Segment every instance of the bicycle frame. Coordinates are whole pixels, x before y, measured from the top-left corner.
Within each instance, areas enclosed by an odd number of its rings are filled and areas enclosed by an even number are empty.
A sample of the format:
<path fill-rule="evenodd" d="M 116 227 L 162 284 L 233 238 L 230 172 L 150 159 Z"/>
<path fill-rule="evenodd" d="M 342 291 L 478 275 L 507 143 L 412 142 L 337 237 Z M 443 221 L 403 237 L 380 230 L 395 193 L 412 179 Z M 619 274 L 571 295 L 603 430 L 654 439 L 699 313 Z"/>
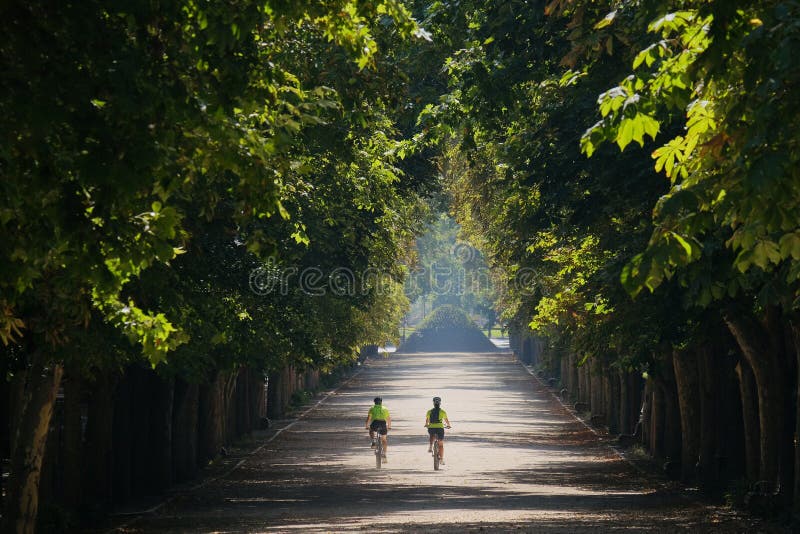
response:
<path fill-rule="evenodd" d="M 382 464 L 383 450 L 383 440 L 381 434 L 377 431 L 375 432 L 376 438 L 375 456 L 376 462 L 376 468 L 380 469 Z"/>
<path fill-rule="evenodd" d="M 434 435 L 432 446 L 432 452 L 434 464 L 434 470 L 439 470 L 441 459 L 441 443 L 445 440 L 440 439 L 438 435 Z M 445 428 L 448 429 L 452 427 L 448 426 Z"/>
<path fill-rule="evenodd" d="M 438 436 L 434 436 L 434 439 L 432 447 L 433 460 L 434 470 L 439 470 L 440 464 L 440 439 Z"/>

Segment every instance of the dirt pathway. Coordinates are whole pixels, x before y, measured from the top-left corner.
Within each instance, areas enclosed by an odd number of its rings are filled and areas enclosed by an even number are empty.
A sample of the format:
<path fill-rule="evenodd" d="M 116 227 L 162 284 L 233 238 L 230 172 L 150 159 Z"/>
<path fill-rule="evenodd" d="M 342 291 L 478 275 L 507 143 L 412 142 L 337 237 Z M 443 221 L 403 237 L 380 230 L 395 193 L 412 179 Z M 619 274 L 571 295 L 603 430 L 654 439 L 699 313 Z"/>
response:
<path fill-rule="evenodd" d="M 766 530 L 751 522 L 744 522 L 721 508 L 700 503 L 648 476 L 641 475 L 574 418 L 517 363 L 507 354 L 441 354 L 397 355 L 370 363 L 352 380 L 226 476 L 174 500 L 155 514 L 142 517 L 122 529 L 126 532 L 333 532 L 367 530 L 383 532 L 428 531 L 633 532 L 639 531 L 746 532 Z M 394 419 L 387 466 L 377 471 L 363 424 L 373 396 L 381 394 Z M 439 395 L 454 427 L 447 435 L 446 466 L 434 473 L 423 422 L 433 395 Z"/>

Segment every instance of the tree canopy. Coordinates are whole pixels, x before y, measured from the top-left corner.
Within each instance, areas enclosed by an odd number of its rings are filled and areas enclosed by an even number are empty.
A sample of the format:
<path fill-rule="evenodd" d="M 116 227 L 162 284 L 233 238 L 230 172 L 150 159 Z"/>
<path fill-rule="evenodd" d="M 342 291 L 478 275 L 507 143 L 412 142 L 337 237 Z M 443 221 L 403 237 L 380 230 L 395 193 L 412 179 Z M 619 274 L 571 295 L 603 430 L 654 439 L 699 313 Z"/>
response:
<path fill-rule="evenodd" d="M 289 364 L 326 370 L 353 359 L 359 347 L 397 337 L 397 326 L 411 299 L 436 290 L 436 266 L 450 271 L 463 289 L 478 277 L 479 290 L 440 294 L 436 304 L 457 304 L 489 316 L 491 307 L 517 330 L 542 336 L 556 355 L 566 352 L 658 378 L 666 352 L 732 338 L 759 386 L 762 480 L 778 481 L 775 420 L 782 420 L 798 365 L 789 354 L 800 307 L 800 207 L 797 88 L 800 70 L 794 56 L 800 36 L 800 8 L 795 0 L 713 1 L 463 0 L 407 1 L 128 2 L 121 6 L 89 0 L 80 2 L 6 2 L 0 9 L 0 232 L 0 361 L 6 377 L 38 376 L 53 399 L 64 365 L 85 374 L 143 359 L 158 371 L 205 379 L 215 370 L 247 365 L 266 373 Z"/>
<path fill-rule="evenodd" d="M 361 273 L 371 266 L 388 276 L 366 292 L 394 292 L 401 274 L 392 266 L 413 232 L 416 195 L 402 193 L 392 148 L 396 134 L 391 119 L 396 103 L 386 96 L 391 79 L 377 45 L 424 36 L 406 8 L 395 0 L 365 4 L 342 2 L 249 3 L 236 11 L 221 3 L 176 2 L 165 6 L 142 3 L 111 7 L 91 2 L 76 4 L 18 3 L 4 7 L 1 97 L 3 148 L 0 160 L 4 201 L 0 217 L 3 226 L 0 334 L 5 345 L 37 337 L 40 345 L 61 346 L 74 338 L 76 330 L 98 319 L 109 323 L 141 347 L 153 364 L 163 361 L 169 351 L 194 340 L 198 347 L 231 345 L 230 331 L 255 320 L 255 330 L 283 330 L 264 326 L 284 319 L 272 303 L 260 301 L 246 285 L 248 271 L 270 256 L 302 267 L 344 268 Z M 379 301 L 366 295 L 355 301 L 330 296 L 297 306 L 342 307 L 344 325 Z M 348 337 L 345 326 L 337 343 L 354 346 L 365 339 Z M 242 340 L 251 351 L 257 344 Z M 311 336 L 298 333 L 296 342 Z"/>

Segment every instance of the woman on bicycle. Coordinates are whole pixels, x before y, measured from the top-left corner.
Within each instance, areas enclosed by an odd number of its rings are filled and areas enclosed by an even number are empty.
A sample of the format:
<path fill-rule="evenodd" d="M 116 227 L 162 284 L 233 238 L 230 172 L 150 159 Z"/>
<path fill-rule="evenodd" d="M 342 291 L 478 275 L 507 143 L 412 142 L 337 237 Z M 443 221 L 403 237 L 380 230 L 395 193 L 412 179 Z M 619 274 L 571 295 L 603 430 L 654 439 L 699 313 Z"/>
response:
<path fill-rule="evenodd" d="M 382 398 L 377 396 L 374 400 L 374 404 L 369 410 L 365 425 L 366 429 L 368 429 L 373 448 L 376 446 L 375 433 L 377 433 L 382 442 L 383 448 L 383 458 L 386 459 L 386 453 L 388 449 L 387 437 L 388 431 L 391 427 L 391 418 L 388 409 L 382 405 Z"/>
<path fill-rule="evenodd" d="M 425 426 L 428 430 L 429 436 L 429 447 L 428 452 L 432 452 L 432 448 L 434 436 L 438 436 L 440 443 L 439 447 L 440 455 L 440 463 L 444 465 L 444 431 L 445 427 L 449 429 L 451 426 L 445 410 L 441 408 L 441 397 L 433 397 L 433 403 L 434 407 L 426 412 Z"/>

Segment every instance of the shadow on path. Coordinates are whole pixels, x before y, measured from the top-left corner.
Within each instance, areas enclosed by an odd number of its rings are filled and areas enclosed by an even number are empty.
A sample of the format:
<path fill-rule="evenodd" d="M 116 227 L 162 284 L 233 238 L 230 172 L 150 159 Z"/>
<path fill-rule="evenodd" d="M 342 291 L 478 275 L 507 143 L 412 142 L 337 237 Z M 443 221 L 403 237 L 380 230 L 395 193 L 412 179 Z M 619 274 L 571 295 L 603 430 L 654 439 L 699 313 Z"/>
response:
<path fill-rule="evenodd" d="M 658 479 L 645 477 L 625 462 L 545 392 L 509 354 L 399 354 L 370 362 L 360 375 L 222 479 L 180 496 L 155 514 L 140 518 L 121 531 L 130 532 L 339 532 L 344 531 L 409 532 L 520 531 L 545 532 L 781 532 L 778 528 L 741 518 L 723 508 L 691 497 Z M 389 464 L 377 471 L 363 424 L 371 399 L 379 393 L 392 414 L 393 427 L 389 437 Z M 427 448 L 427 436 L 422 424 L 432 395 L 440 395 L 454 428 L 446 435 L 446 464 L 441 471 L 433 471 Z"/>

